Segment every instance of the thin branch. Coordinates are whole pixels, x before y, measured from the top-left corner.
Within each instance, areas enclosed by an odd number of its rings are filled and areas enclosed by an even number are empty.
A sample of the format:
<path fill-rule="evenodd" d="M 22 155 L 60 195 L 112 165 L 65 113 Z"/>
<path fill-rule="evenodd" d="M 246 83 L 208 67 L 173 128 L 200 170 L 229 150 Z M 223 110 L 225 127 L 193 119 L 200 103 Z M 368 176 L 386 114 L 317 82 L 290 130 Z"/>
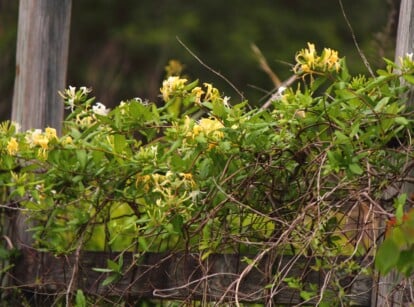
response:
<path fill-rule="evenodd" d="M 235 90 L 242 100 L 245 100 L 245 98 L 242 92 L 238 90 L 238 89 L 229 79 L 224 76 L 219 72 L 210 67 L 201 60 L 191 49 L 187 46 L 177 37 L 176 38 L 177 40 L 190 54 L 191 55 L 204 67 L 221 78 Z"/>
<path fill-rule="evenodd" d="M 354 32 L 351 24 L 347 16 L 343 5 L 342 0 L 338 0 L 341 8 L 341 11 L 349 29 L 350 30 L 353 41 L 357 49 L 360 56 L 369 72 L 372 77 L 376 77 L 375 76 L 371 67 L 365 55 L 361 49 L 360 48 L 358 43 Z"/>
<path fill-rule="evenodd" d="M 286 80 L 282 82 L 280 86 L 276 89 L 275 90 L 268 100 L 262 105 L 260 109 L 263 110 L 267 109 L 271 104 L 274 100 L 278 99 L 278 98 L 280 95 L 280 90 L 290 86 L 291 85 L 298 79 L 298 76 L 294 74 Z"/>
<path fill-rule="evenodd" d="M 266 59 L 260 50 L 255 44 L 251 44 L 251 48 L 257 59 L 259 63 L 260 67 L 269 77 L 276 88 L 279 88 L 282 84 L 281 80 L 279 78 L 272 70 L 268 64 Z"/>

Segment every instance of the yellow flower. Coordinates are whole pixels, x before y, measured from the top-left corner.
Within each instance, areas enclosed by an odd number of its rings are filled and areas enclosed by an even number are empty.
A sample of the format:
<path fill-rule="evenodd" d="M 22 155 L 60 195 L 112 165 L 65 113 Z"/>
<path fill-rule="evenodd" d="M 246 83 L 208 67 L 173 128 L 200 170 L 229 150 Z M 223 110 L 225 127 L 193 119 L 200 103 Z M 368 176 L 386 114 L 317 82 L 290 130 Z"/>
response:
<path fill-rule="evenodd" d="M 330 71 L 334 69 L 337 71 L 339 70 L 340 66 L 339 61 L 338 52 L 329 48 L 325 48 L 320 58 L 321 66 L 325 67 Z"/>
<path fill-rule="evenodd" d="M 198 124 L 194 125 L 193 129 L 193 133 L 196 137 L 199 133 L 204 133 L 206 136 L 210 136 L 216 139 L 221 139 L 224 135 L 222 131 L 219 131 L 219 129 L 223 128 L 223 124 L 219 121 L 215 119 L 208 118 L 204 118 L 200 120 Z"/>
<path fill-rule="evenodd" d="M 19 147 L 19 145 L 16 139 L 17 138 L 11 137 L 7 144 L 7 150 L 9 154 L 13 156 L 17 154 Z"/>
<path fill-rule="evenodd" d="M 311 74 L 316 71 L 324 72 L 329 71 L 339 71 L 340 67 L 340 59 L 338 55 L 338 52 L 329 48 L 326 48 L 325 47 L 320 57 L 316 52 L 315 45 L 311 43 L 308 43 L 308 48 L 303 49 L 295 55 L 296 64 L 293 69 L 295 73 Z"/>
<path fill-rule="evenodd" d="M 35 144 L 40 146 L 43 150 L 47 150 L 48 148 L 49 139 L 48 138 L 46 135 L 40 134 L 41 135 L 37 135 L 37 137 L 35 141 Z"/>
<path fill-rule="evenodd" d="M 188 185 L 191 187 L 195 187 L 196 185 L 195 180 L 194 182 L 193 175 L 190 173 L 179 173 L 179 177 L 180 175 L 187 186 Z"/>
<path fill-rule="evenodd" d="M 76 124 L 80 126 L 81 128 L 85 128 L 89 127 L 95 122 L 95 118 L 89 115 L 88 114 L 88 113 L 83 111 L 76 116 Z"/>
<path fill-rule="evenodd" d="M 73 142 L 73 138 L 72 140 L 71 136 L 66 136 L 62 141 L 62 145 L 66 145 L 74 143 Z"/>
<path fill-rule="evenodd" d="M 218 89 L 213 87 L 212 84 L 208 83 L 204 83 L 204 85 L 207 89 L 206 93 L 204 97 L 204 100 L 207 101 L 213 101 L 221 98 Z"/>
<path fill-rule="evenodd" d="M 201 102 L 201 96 L 205 93 L 201 88 L 201 87 L 196 86 L 198 87 L 193 88 L 191 92 L 191 94 L 195 96 L 195 102 L 196 104 L 200 104 Z"/>
<path fill-rule="evenodd" d="M 30 147 L 34 147 L 39 144 L 36 142 L 42 133 L 41 129 L 36 129 L 32 131 L 27 131 L 25 138 Z"/>
<path fill-rule="evenodd" d="M 160 91 L 162 95 L 164 101 L 167 102 L 170 98 L 171 95 L 175 92 L 183 89 L 187 80 L 188 79 L 183 79 L 177 76 L 170 76 L 168 79 L 163 81 L 163 85 Z"/>
<path fill-rule="evenodd" d="M 315 45 L 311 43 L 308 42 L 308 48 L 303 49 L 299 52 L 296 54 L 295 59 L 297 63 L 293 70 L 296 72 L 309 72 L 314 69 L 315 64 L 317 55 L 316 52 Z"/>
<path fill-rule="evenodd" d="M 143 175 L 137 174 L 136 182 L 135 184 L 137 188 L 142 184 L 145 191 L 148 192 L 150 188 L 151 175 Z"/>
<path fill-rule="evenodd" d="M 45 134 L 48 139 L 51 140 L 55 138 L 56 140 L 57 138 L 57 136 L 56 129 L 48 127 L 45 130 Z"/>

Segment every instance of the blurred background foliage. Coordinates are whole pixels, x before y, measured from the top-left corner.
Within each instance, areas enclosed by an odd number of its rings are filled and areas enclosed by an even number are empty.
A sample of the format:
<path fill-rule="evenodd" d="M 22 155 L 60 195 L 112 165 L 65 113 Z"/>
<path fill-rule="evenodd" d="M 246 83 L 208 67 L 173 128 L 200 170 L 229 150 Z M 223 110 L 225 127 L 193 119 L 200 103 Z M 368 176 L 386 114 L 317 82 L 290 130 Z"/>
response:
<path fill-rule="evenodd" d="M 237 0 L 218 1 L 208 0 L 191 1 L 185 0 L 121 1 L 113 0 L 73 0 L 69 61 L 67 85 L 92 87 L 97 100 L 109 106 L 117 105 L 120 100 L 135 97 L 147 98 L 154 101 L 159 100 L 159 88 L 165 75 L 165 67 L 172 58 L 186 65 L 183 74 L 190 78 L 212 83 L 234 99 L 239 99 L 237 93 L 222 79 L 201 65 L 178 41 L 177 37 L 206 64 L 231 80 L 250 102 L 260 104 L 266 97 L 266 93 L 274 88 L 270 79 L 260 68 L 251 48 L 252 42 L 258 46 L 273 70 L 282 80 L 289 77 L 295 52 L 305 47 L 308 41 L 315 43 L 318 50 L 327 47 L 339 50 L 341 55 L 346 55 L 352 73 L 367 73 L 352 39 L 352 34 L 346 23 L 337 0 L 310 1 L 306 0 L 257 0 L 253 2 Z M 343 0 L 345 10 L 361 48 L 374 68 L 383 66 L 382 57 L 393 58 L 399 6 L 399 0 L 378 1 L 374 0 Z M 0 120 L 9 119 L 13 90 L 18 10 L 18 1 L 0 0 Z"/>

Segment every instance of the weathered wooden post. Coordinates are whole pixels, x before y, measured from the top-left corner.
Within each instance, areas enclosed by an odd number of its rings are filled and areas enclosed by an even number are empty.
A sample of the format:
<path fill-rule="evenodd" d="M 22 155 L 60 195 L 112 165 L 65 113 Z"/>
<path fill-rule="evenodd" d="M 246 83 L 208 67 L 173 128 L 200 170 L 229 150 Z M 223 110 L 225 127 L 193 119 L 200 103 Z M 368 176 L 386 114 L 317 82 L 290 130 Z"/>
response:
<path fill-rule="evenodd" d="M 408 53 L 412 53 L 414 49 L 414 0 L 401 0 L 398 26 L 397 35 L 395 57 L 395 62 L 400 64 L 400 59 Z M 393 269 L 387 276 L 379 277 L 372 296 L 372 306 L 405 306 L 403 301 L 404 299 L 404 289 L 396 287 L 403 277 Z M 411 194 L 414 190 L 414 185 L 406 183 L 403 187 L 401 192 L 404 193 Z M 412 91 L 408 94 L 407 107 L 411 109 L 414 105 L 413 95 Z"/>
<path fill-rule="evenodd" d="M 12 112 L 12 120 L 19 123 L 23 129 L 53 127 L 59 131 L 63 117 L 63 106 L 58 95 L 58 90 L 62 90 L 65 86 L 67 66 L 71 9 L 71 0 L 20 0 L 19 11 L 16 64 L 16 71 Z"/>
<path fill-rule="evenodd" d="M 16 60 L 16 71 L 12 109 L 12 120 L 20 124 L 23 130 L 34 128 L 44 128 L 48 126 L 55 127 L 59 133 L 62 124 L 64 107 L 57 92 L 64 89 L 66 80 L 71 10 L 72 0 L 20 0 Z M 28 226 L 23 223 L 22 215 L 18 215 L 17 220 L 14 241 L 26 244 L 31 243 L 30 236 L 25 230 Z"/>

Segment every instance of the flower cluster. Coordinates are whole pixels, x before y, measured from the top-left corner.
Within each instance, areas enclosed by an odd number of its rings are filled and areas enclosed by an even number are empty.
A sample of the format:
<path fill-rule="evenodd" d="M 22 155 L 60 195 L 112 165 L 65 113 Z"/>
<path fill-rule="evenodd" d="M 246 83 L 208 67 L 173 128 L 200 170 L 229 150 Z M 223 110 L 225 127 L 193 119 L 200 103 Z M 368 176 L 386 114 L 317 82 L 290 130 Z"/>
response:
<path fill-rule="evenodd" d="M 197 105 L 201 105 L 202 103 L 207 101 L 211 102 L 215 101 L 219 101 L 228 107 L 228 102 L 230 98 L 226 96 L 225 97 L 221 97 L 219 90 L 209 83 L 203 83 L 204 89 L 200 86 L 196 86 L 198 81 L 188 84 L 187 83 L 187 79 L 181 78 L 177 76 L 172 76 L 163 82 L 163 86 L 160 89 L 161 95 L 166 103 L 174 97 L 181 97 L 188 96 L 192 97 L 191 101 Z"/>
<path fill-rule="evenodd" d="M 19 144 L 16 139 L 15 137 L 11 137 L 7 144 L 7 151 L 9 154 L 9 155 L 13 156 L 17 154 L 19 148 Z"/>
<path fill-rule="evenodd" d="M 26 131 L 23 139 L 14 136 L 10 137 L 7 143 L 6 147 L 7 153 L 11 156 L 15 156 L 18 154 L 21 147 L 38 148 L 38 158 L 47 158 L 47 152 L 49 149 L 49 143 L 53 140 L 58 140 L 56 129 L 48 127 L 43 133 L 41 129 L 37 129 Z"/>
<path fill-rule="evenodd" d="M 59 95 L 63 98 L 66 105 L 66 108 L 71 110 L 71 112 L 73 112 L 75 107 L 84 100 L 91 91 L 91 89 L 84 86 L 82 88 L 81 86 L 79 90 L 76 90 L 76 88 L 77 87 L 69 86 L 69 88 L 64 90 L 63 92 L 59 92 Z"/>
<path fill-rule="evenodd" d="M 311 74 L 315 72 L 338 72 L 340 68 L 340 59 L 338 55 L 338 52 L 329 48 L 325 48 L 320 56 L 318 54 L 315 48 L 315 45 L 311 43 L 308 43 L 308 48 L 303 49 L 297 53 L 295 57 L 296 63 L 293 69 L 295 73 L 300 74 Z"/>
<path fill-rule="evenodd" d="M 199 135 L 199 134 L 203 134 L 208 137 L 216 141 L 222 139 L 223 137 L 223 132 L 220 130 L 224 127 L 223 125 L 220 121 L 215 118 L 202 118 L 198 123 L 193 126 L 192 135 L 191 135 L 193 138 Z"/>
<path fill-rule="evenodd" d="M 170 98 L 172 96 L 177 92 L 184 90 L 187 79 L 181 78 L 177 76 L 170 76 L 168 79 L 163 81 L 162 87 L 160 90 L 164 101 L 168 101 Z"/>
<path fill-rule="evenodd" d="M 48 129 L 47 127 L 43 133 L 41 129 L 39 129 L 31 130 L 26 133 L 25 139 L 30 148 L 36 147 L 40 147 L 38 153 L 39 157 L 46 157 L 47 155 L 47 151 L 49 148 L 49 142 L 55 139 L 57 139 L 56 129 L 48 127 Z"/>
<path fill-rule="evenodd" d="M 168 210 L 188 217 L 191 210 L 193 197 L 198 193 L 195 189 L 196 184 L 191 173 L 175 173 L 171 171 L 168 171 L 164 174 L 156 173 L 144 175 L 138 173 L 136 176 L 135 186 L 146 191 L 147 196 L 151 195 L 156 199 L 149 214 L 149 216 L 153 223 L 158 225 L 164 222 L 166 217 L 163 211 Z M 180 206 L 186 202 L 187 206 Z"/>

